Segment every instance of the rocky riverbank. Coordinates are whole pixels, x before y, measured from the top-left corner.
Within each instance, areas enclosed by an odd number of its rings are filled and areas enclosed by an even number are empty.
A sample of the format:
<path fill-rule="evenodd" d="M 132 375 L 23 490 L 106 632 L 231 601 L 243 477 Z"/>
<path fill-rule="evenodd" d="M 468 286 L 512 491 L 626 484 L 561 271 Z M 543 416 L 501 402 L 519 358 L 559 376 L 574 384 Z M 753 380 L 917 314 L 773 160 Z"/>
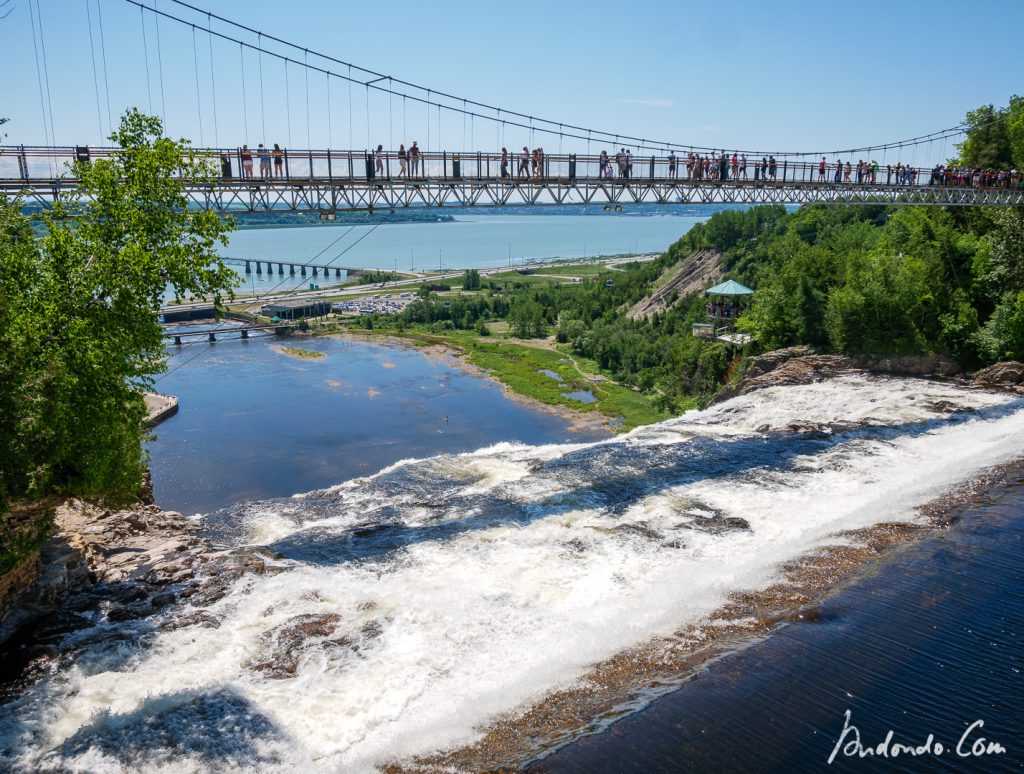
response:
<path fill-rule="evenodd" d="M 176 602 L 189 598 L 202 604 L 218 600 L 235 580 L 246 573 L 265 573 L 270 553 L 256 546 L 219 551 L 198 534 L 198 526 L 178 513 L 142 503 L 118 510 L 107 509 L 72 499 L 56 507 L 53 532 L 37 559 L 31 559 L 3 577 L 7 603 L 0 609 L 0 699 L 58 659 L 69 657 L 89 642 L 61 643 L 69 633 L 107 623 L 116 623 L 153 617 Z M 154 625 L 216 625 L 211 621 L 158 621 Z"/>
<path fill-rule="evenodd" d="M 802 345 L 772 351 L 751 357 L 746 361 L 741 379 L 722 388 L 713 399 L 714 404 L 767 387 L 809 384 L 837 376 L 860 372 L 897 376 L 951 378 L 961 375 L 961 366 L 946 355 L 864 355 L 848 356 L 822 353 L 811 347 Z M 979 372 L 974 382 L 980 386 L 995 388 L 1003 387 L 1015 378 L 1014 384 L 1024 383 L 1024 364 L 1002 363 Z"/>

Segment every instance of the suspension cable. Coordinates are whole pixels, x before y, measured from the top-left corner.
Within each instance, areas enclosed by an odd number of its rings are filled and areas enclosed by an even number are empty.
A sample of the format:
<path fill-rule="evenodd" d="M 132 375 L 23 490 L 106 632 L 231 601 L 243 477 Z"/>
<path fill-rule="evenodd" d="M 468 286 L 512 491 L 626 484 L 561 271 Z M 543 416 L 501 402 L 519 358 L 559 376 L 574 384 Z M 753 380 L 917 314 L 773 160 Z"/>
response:
<path fill-rule="evenodd" d="M 47 119 L 46 101 L 44 98 L 44 90 L 42 74 L 42 68 L 40 63 L 39 48 L 36 31 L 36 13 L 31 0 L 29 0 L 29 7 L 37 74 L 37 80 L 40 99 L 41 111 L 44 134 L 48 145 L 53 144 Z M 49 160 L 51 171 L 55 176 L 53 160 L 51 157 Z"/>
<path fill-rule="evenodd" d="M 332 258 L 327 261 L 328 266 L 343 256 L 376 230 L 384 221 L 380 221 L 354 242 Z M 190 358 L 168 370 L 154 381 L 158 382 L 165 378 L 175 371 L 187 365 L 210 351 L 211 347 L 206 347 Z M 279 303 L 297 295 L 300 291 L 300 286 L 305 285 L 305 277 L 279 297 L 274 295 L 273 300 Z M 309 259 L 309 263 L 317 259 L 353 230 L 358 224 L 354 224 L 313 257 Z M 168 359 L 179 356 L 193 346 L 200 343 L 201 339 L 197 338 L 182 348 Z M 273 293 L 285 283 L 288 279 L 282 279 L 265 293 L 269 295 Z M 210 331 L 215 332 L 221 330 L 226 326 L 228 321 L 226 320 Z"/>
<path fill-rule="evenodd" d="M 249 133 L 247 118 L 247 106 L 246 83 L 244 61 L 244 47 L 240 44 L 240 68 L 241 80 L 242 102 L 242 110 L 245 135 L 245 143 L 251 140 Z"/>
<path fill-rule="evenodd" d="M 140 17 L 142 29 L 142 34 L 144 46 L 144 53 L 146 76 L 148 107 L 148 112 L 152 115 L 152 108 L 151 79 L 149 66 L 148 49 L 148 44 L 146 32 L 145 17 L 145 7 L 140 4 Z"/>
<path fill-rule="evenodd" d="M 50 86 L 48 76 L 48 67 L 44 33 L 41 12 L 38 1 L 36 0 L 36 12 L 39 28 L 40 45 L 42 53 L 43 74 L 46 86 L 46 97 L 49 116 L 51 138 L 56 142 L 55 132 L 53 122 L 53 115 Z"/>
<path fill-rule="evenodd" d="M 194 62 L 194 69 L 197 103 L 200 137 L 200 145 L 205 147 L 204 132 L 204 128 L 201 93 L 199 77 L 198 61 L 195 26 L 192 27 L 192 43 Z"/>
<path fill-rule="evenodd" d="M 715 149 L 691 145 L 681 145 L 677 143 L 665 143 L 645 140 L 641 140 L 636 144 L 637 138 L 626 136 L 620 136 L 622 140 L 637 148 L 659 148 L 663 145 L 693 150 L 711 151 Z M 548 134 L 557 134 L 554 121 L 532 117 L 512 111 L 505 111 L 510 114 L 531 119 L 531 123 L 535 121 L 544 124 L 549 124 L 551 128 L 534 125 L 530 126 L 515 122 L 508 122 L 523 128 L 528 128 Z M 428 100 L 410 95 L 403 95 L 422 102 L 429 101 L 429 95 L 433 93 L 440 97 L 454 101 L 461 99 L 444 93 L 431 90 L 421 86 L 397 79 L 392 79 L 391 85 L 396 82 L 401 85 L 420 90 L 425 90 L 428 94 Z M 777 156 L 809 156 L 821 154 L 847 154 L 865 150 L 855 148 L 835 151 L 791 152 L 776 151 L 771 154 Z M 354 65 L 318 52 L 312 52 L 318 57 L 326 61 L 338 63 L 349 68 L 350 87 L 352 80 L 351 69 Z M 564 131 L 566 129 L 577 131 L 587 131 L 583 128 L 573 125 L 563 124 L 563 136 L 577 139 L 585 139 L 582 135 Z M 902 143 L 909 145 L 915 142 L 924 142 L 941 134 L 937 132 L 906 140 Z M 261 35 L 268 39 L 299 50 L 308 50 L 284 40 L 264 33 Z M 234 27 L 256 34 L 256 30 L 220 16 L 216 17 Z M 210 13 L 181 0 L 172 0 L 175 4 L 192 10 L 198 13 Z M 468 104 L 486 109 L 496 111 L 500 109 L 470 100 L 465 100 Z M 390 78 L 365 68 L 356 67 L 362 72 L 378 75 L 379 79 Z M 942 131 L 957 134 L 963 133 L 963 125 Z M 346 77 L 323 68 L 309 65 L 315 69 L 342 78 Z M 186 24 L 184 20 L 162 11 L 155 12 Z M 887 146 L 892 147 L 896 143 L 889 143 L 869 146 L 873 149 L 881 149 Z M 610 138 L 611 133 L 593 131 L 597 133 L 599 137 Z M 767 155 L 767 151 L 754 151 L 748 150 L 744 153 Z M 137 5 L 142 5 L 138 0 L 126 0 L 126 2 Z M 383 91 L 388 89 L 374 84 L 374 88 Z M 283 58 L 281 54 L 268 51 L 269 54 Z M 488 120 L 497 120 L 491 116 L 479 116 Z M 236 40 L 226 35 L 217 34 L 229 40 Z M 451 111 L 459 109 L 448 106 Z M 245 44 L 251 48 L 253 44 Z"/>
<path fill-rule="evenodd" d="M 290 104 L 290 81 L 288 65 L 289 63 L 289 59 L 285 58 L 284 63 L 284 67 L 286 90 L 286 116 L 288 145 L 290 149 L 292 146 L 292 135 L 290 115 L 291 115 Z"/>
<path fill-rule="evenodd" d="M 331 96 L 331 90 L 330 77 L 325 75 L 326 87 L 326 100 L 327 108 L 328 130 L 328 137 L 327 148 L 330 149 L 332 145 L 333 134 L 332 125 Z"/>
<path fill-rule="evenodd" d="M 108 74 L 105 45 L 104 29 L 102 17 L 102 4 L 97 0 L 98 24 L 101 46 L 102 61 L 104 77 L 104 88 L 108 121 L 108 128 L 113 132 L 112 119 L 112 114 L 110 104 L 110 94 Z"/>
<path fill-rule="evenodd" d="M 162 61 L 162 51 L 159 20 L 160 21 L 159 15 L 155 15 L 154 21 L 155 25 L 158 56 L 158 69 L 160 89 L 161 105 L 161 116 L 166 129 L 166 118 L 165 95 L 163 74 Z M 153 0 L 154 4 L 154 12 L 156 9 L 157 0 Z"/>
<path fill-rule="evenodd" d="M 88 28 L 92 69 L 94 82 L 94 86 L 100 142 L 102 143 L 102 139 L 104 135 L 103 129 L 101 105 L 100 99 L 93 30 L 91 19 L 91 0 L 85 0 Z"/>
<path fill-rule="evenodd" d="M 260 51 L 258 57 L 259 82 L 260 100 L 261 128 L 261 140 L 263 144 L 267 143 L 267 135 L 265 121 L 265 91 L 263 75 L 263 52 Z"/>
<path fill-rule="evenodd" d="M 213 106 L 214 130 L 214 144 L 219 145 L 218 107 L 217 103 L 215 73 L 213 45 L 213 36 L 210 19 L 208 14 L 208 24 L 207 29 L 209 46 L 210 68 L 211 85 Z"/>
<path fill-rule="evenodd" d="M 310 116 L 309 93 L 309 84 L 308 79 L 309 71 L 308 62 L 305 62 L 304 67 L 306 116 L 307 138 L 307 149 L 312 147 L 310 137 Z M 305 53 L 308 57 L 308 52 Z"/>

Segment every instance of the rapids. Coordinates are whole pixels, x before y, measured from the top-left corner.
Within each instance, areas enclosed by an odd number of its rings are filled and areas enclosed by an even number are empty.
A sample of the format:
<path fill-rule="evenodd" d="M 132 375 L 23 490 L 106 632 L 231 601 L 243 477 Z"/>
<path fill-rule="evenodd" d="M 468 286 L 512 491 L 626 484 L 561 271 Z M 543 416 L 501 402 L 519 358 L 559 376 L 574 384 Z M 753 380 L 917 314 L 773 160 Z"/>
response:
<path fill-rule="evenodd" d="M 805 386 L 770 388 L 601 442 L 539 446 L 500 444 L 470 453 L 399 462 L 374 475 L 285 499 L 240 504 L 205 517 L 206 530 L 221 545 L 262 544 L 278 555 L 271 573 L 245 576 L 206 610 L 219 624 L 172 626 L 193 611 L 185 604 L 157 620 L 114 623 L 98 620 L 90 644 L 75 661 L 38 682 L 0 710 L 0 765 L 19 771 L 360 771 L 476 740 L 496 716 L 522 709 L 579 680 L 594 662 L 707 617 L 736 591 L 762 589 L 777 577 L 780 565 L 823 545 L 840 543 L 839 533 L 887 521 L 915 521 L 920 507 L 958 483 L 1020 455 L 1024 433 L 1024 399 L 919 380 L 851 376 Z"/>

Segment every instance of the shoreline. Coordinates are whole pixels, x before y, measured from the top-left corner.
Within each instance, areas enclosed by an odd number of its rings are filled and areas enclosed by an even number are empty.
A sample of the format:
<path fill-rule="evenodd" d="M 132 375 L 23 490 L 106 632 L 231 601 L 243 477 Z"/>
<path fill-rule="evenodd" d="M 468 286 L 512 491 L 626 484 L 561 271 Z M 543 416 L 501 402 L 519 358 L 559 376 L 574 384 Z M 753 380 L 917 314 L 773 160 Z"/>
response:
<path fill-rule="evenodd" d="M 337 330 L 321 335 L 343 338 L 349 337 L 367 342 L 382 343 L 410 348 L 422 353 L 425 357 L 441 360 L 447 365 L 468 375 L 483 379 L 499 387 L 505 397 L 527 408 L 555 416 L 567 422 L 572 432 L 599 433 L 608 438 L 616 436 L 613 424 L 615 419 L 597 411 L 582 412 L 567 406 L 547 403 L 517 392 L 493 374 L 469 362 L 466 351 L 454 343 L 428 340 L 411 336 L 403 336 L 394 332 L 376 333 L 368 331 Z"/>
<path fill-rule="evenodd" d="M 492 719 L 483 738 L 470 745 L 392 764 L 388 771 L 454 770 L 544 770 L 544 760 L 586 737 L 596 737 L 594 744 L 620 720 L 636 716 L 662 697 L 682 691 L 687 684 L 701 675 L 713 679 L 721 663 L 771 639 L 789 624 L 821 621 L 820 608 L 907 551 L 945 532 L 956 520 L 956 511 L 984 500 L 988 492 L 1007 483 L 1008 477 L 1024 465 L 1023 456 L 989 469 L 942 494 L 917 509 L 918 518 L 907 522 L 882 522 L 866 529 L 837 533 L 835 541 L 779 567 L 781 579 L 759 590 L 732 594 L 727 602 L 705 619 L 676 630 L 671 636 L 655 638 L 592 666 L 567 689 L 556 690 L 523 711 Z"/>

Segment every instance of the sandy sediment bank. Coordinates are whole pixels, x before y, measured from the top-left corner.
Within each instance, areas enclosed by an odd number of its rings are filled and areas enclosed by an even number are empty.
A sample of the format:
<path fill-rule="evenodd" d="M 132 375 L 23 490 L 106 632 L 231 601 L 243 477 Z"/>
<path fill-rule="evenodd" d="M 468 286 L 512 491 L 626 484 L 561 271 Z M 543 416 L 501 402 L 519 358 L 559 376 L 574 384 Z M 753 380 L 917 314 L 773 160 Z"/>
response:
<path fill-rule="evenodd" d="M 375 334 L 363 331 L 340 331 L 331 335 L 344 338 L 350 338 L 406 348 L 413 348 L 425 356 L 469 375 L 489 381 L 500 387 L 507 398 L 530 409 L 556 416 L 568 423 L 571 431 L 611 437 L 616 434 L 612 426 L 614 419 L 598 412 L 581 412 L 564 405 L 548 404 L 514 391 L 492 374 L 468 362 L 465 351 L 453 344 L 432 342 L 424 343 L 422 339 L 405 338 L 391 334 Z M 421 343 L 412 344 L 413 340 Z"/>

